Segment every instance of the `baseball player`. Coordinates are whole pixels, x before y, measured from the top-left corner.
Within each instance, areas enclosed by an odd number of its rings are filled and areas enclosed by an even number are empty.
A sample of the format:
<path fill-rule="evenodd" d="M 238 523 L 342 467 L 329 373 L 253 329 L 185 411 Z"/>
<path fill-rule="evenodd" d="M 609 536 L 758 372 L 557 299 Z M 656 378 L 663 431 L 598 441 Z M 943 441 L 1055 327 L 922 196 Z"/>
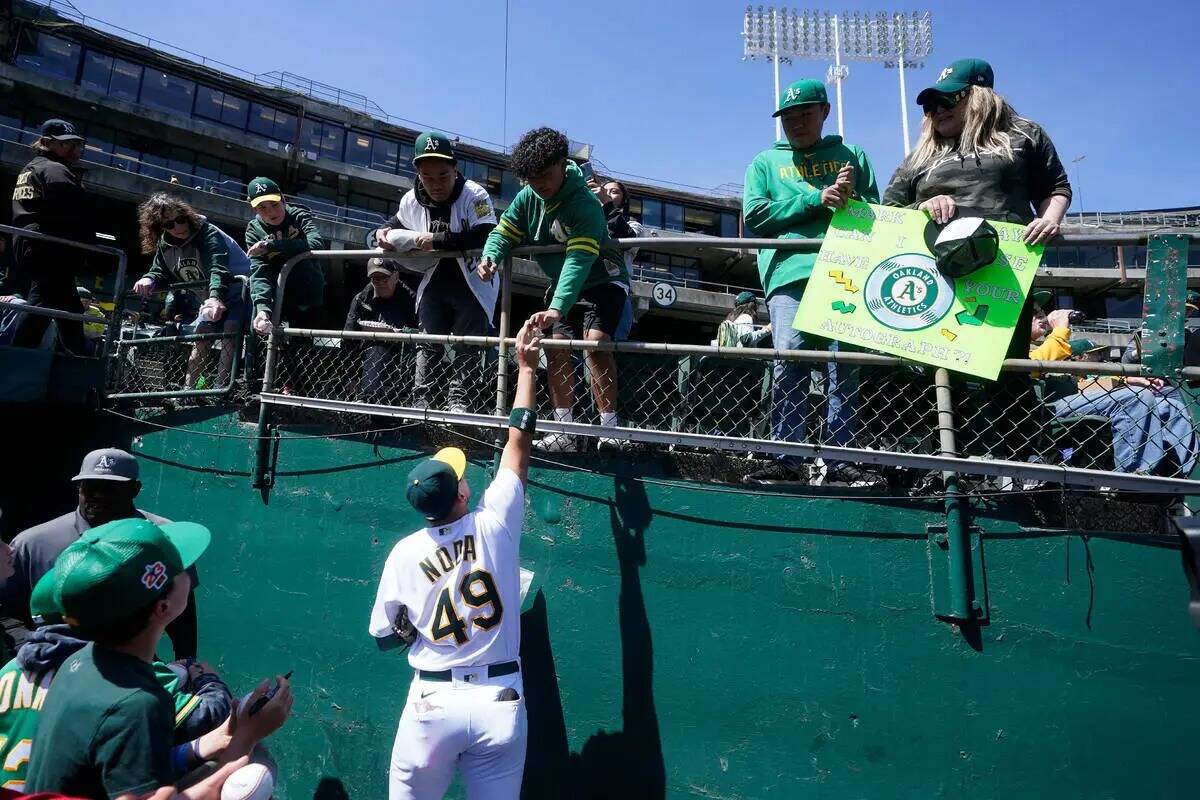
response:
<path fill-rule="evenodd" d="M 368 628 L 382 650 L 411 642 L 408 659 L 415 673 L 400 720 L 390 763 L 389 800 L 442 798 L 458 765 L 471 800 L 518 797 L 522 782 L 527 730 L 519 652 L 520 636 L 519 546 L 523 520 L 524 490 L 535 423 L 535 370 L 538 363 L 540 333 L 526 322 L 515 339 L 519 374 L 507 441 L 496 476 L 475 511 L 469 511 L 470 489 L 464 478 L 466 459 L 461 449 L 446 448 L 412 470 L 407 479 L 407 499 L 430 523 L 401 540 L 387 557 Z"/>

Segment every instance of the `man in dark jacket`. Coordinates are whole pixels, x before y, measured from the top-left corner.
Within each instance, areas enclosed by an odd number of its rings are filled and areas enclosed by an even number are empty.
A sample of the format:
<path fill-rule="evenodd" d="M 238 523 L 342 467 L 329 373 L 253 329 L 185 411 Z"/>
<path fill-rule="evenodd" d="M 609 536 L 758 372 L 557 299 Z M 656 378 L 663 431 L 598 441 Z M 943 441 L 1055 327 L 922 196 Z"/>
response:
<path fill-rule="evenodd" d="M 373 257 L 368 263 L 368 285 L 353 298 L 344 326 L 346 331 L 365 330 L 414 329 L 417 324 L 414 291 L 400 278 L 398 265 L 393 261 Z M 343 340 L 343 348 L 354 349 L 366 344 L 362 359 L 361 396 L 364 401 L 376 403 L 392 403 L 400 398 L 402 384 L 394 380 L 388 381 L 385 376 L 390 370 L 393 378 L 398 375 L 403 345 Z"/>
<path fill-rule="evenodd" d="M 13 192 L 12 209 L 14 226 L 74 241 L 86 242 L 89 238 L 87 200 L 78 163 L 82 157 L 84 140 L 69 122 L 51 118 L 42 124 L 40 138 L 31 146 L 36 156 L 19 172 Z M 22 238 L 16 248 L 16 274 L 22 285 L 10 288 L 13 293 L 24 294 L 31 305 L 79 314 L 84 312 L 77 294 L 73 265 L 79 262 L 83 251 L 61 245 Z M 50 318 L 30 314 L 25 317 L 13 341 L 17 346 L 36 347 L 42 339 Z M 57 324 L 63 346 L 73 354 L 86 353 L 82 322 L 59 320 Z"/>

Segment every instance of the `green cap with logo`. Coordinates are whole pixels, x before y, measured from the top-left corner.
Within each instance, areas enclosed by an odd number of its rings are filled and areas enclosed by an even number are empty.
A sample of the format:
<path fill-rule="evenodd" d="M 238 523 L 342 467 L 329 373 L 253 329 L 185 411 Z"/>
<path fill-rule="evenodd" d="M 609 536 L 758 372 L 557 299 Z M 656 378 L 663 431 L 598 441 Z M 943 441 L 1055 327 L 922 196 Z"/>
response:
<path fill-rule="evenodd" d="M 205 526 L 189 522 L 172 522 L 156 525 L 148 520 L 134 518 L 114 521 L 86 531 L 60 554 L 53 568 L 40 579 L 31 594 L 30 613 L 44 624 L 62 620 L 85 633 L 93 635 L 123 621 L 161 596 L 169 581 L 194 564 L 211 542 L 211 533 Z"/>
<path fill-rule="evenodd" d="M 457 497 L 459 483 L 466 471 L 466 454 L 458 448 L 448 447 L 440 450 L 430 459 L 418 465 L 408 474 L 406 496 L 412 506 L 430 522 L 445 518 L 453 508 Z"/>
<path fill-rule="evenodd" d="M 756 301 L 756 297 L 751 291 L 743 291 L 734 297 L 734 305 L 737 306 Z"/>
<path fill-rule="evenodd" d="M 256 207 L 263 202 L 270 201 L 283 202 L 283 196 L 279 185 L 268 177 L 255 177 L 248 185 L 248 201 L 252 207 Z"/>
<path fill-rule="evenodd" d="M 416 164 L 421 158 L 436 158 L 454 161 L 455 156 L 451 140 L 446 134 L 436 131 L 428 131 L 420 134 L 415 141 L 413 163 Z"/>
<path fill-rule="evenodd" d="M 917 97 L 916 103 L 920 106 L 933 99 L 933 95 L 945 95 L 954 94 L 972 86 L 994 87 L 994 74 L 991 65 L 982 59 L 970 58 L 955 61 L 942 70 L 935 84 L 923 90 Z"/>
<path fill-rule="evenodd" d="M 772 116 L 777 117 L 789 108 L 802 105 L 818 103 L 825 104 L 829 102 L 825 85 L 819 79 L 805 78 L 792 83 L 780 96 L 777 110 Z"/>

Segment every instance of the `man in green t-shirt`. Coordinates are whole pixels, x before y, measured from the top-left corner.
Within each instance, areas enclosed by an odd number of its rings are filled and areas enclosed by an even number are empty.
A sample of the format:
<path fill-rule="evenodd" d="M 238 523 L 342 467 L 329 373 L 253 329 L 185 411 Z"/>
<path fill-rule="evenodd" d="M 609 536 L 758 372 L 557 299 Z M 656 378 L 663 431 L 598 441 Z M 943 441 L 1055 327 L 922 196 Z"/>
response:
<path fill-rule="evenodd" d="M 212 534 L 196 523 L 174 522 L 158 526 L 146 519 L 123 519 L 91 529 L 61 553 L 53 569 L 41 579 L 49 582 L 49 597 L 68 624 L 92 642 L 64 661 L 42 706 L 27 775 L 29 792 L 54 791 L 93 798 L 130 800 L 146 797 L 164 800 L 175 795 L 171 748 L 176 707 L 151 668 L 155 649 L 168 623 L 184 609 L 191 581 L 186 571 L 207 548 Z M 256 729 L 268 719 L 285 718 L 293 700 L 286 679 L 280 679 L 278 692 L 251 725 L 239 724 L 221 758 L 227 767 L 213 777 L 222 781 L 263 732 Z"/>
<path fill-rule="evenodd" d="M 580 169 L 568 159 L 569 141 L 561 132 L 542 127 L 523 134 L 510 156 L 510 167 L 525 183 L 487 238 L 477 270 L 482 280 L 489 280 L 514 247 L 522 245 L 565 245 L 564 252 L 535 254 L 532 258 L 551 281 L 546 309 L 533 314 L 529 321 L 539 329 L 550 329 L 554 338 L 608 342 L 621 338 L 621 320 L 629 302 L 630 278 L 623 256 L 610 240 L 603 208 L 589 188 Z M 592 392 L 602 427 L 618 427 L 617 402 L 617 371 L 612 353 L 599 350 L 587 350 L 586 357 L 591 377 Z M 573 422 L 575 372 L 568 351 L 552 349 L 546 351 L 549 391 L 556 421 Z M 535 448 L 567 453 L 579 449 L 577 438 L 553 432 L 534 442 Z M 597 442 L 600 449 L 620 449 L 622 441 L 613 437 L 601 437 Z"/>
<path fill-rule="evenodd" d="M 839 135 L 821 135 L 831 108 L 824 85 L 817 79 L 801 79 L 782 92 L 774 116 L 781 117 L 785 138 L 756 156 L 746 171 L 743 207 L 745 223 L 757 236 L 775 238 L 823 238 L 834 210 L 843 207 L 851 197 L 875 203 L 880 199 L 872 167 L 862 148 L 844 143 Z M 793 328 L 793 322 L 816 259 L 816 254 L 764 247 L 758 251 L 758 268 L 767 303 L 776 350 L 838 349 L 838 343 L 807 335 Z M 804 362 L 776 360 L 773 372 L 772 439 L 799 442 L 818 441 L 809 431 L 808 416 L 810 365 Z M 836 446 L 851 446 L 857 428 L 858 378 L 856 367 L 831 362 L 827 365 L 825 430 L 821 443 Z M 805 481 L 808 468 L 800 459 L 784 456 L 763 470 L 746 477 L 748 481 Z M 827 461 L 826 481 L 857 484 L 878 482 L 879 477 L 851 464 Z"/>

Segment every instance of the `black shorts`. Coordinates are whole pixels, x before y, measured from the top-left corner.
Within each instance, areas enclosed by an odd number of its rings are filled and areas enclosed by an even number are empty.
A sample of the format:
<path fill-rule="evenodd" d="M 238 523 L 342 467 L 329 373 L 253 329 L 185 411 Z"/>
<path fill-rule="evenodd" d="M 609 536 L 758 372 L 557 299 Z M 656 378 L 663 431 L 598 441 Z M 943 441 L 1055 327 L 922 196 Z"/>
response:
<path fill-rule="evenodd" d="M 552 326 L 552 335 L 579 340 L 590 330 L 598 330 L 614 340 L 624 312 L 627 299 L 627 294 L 624 288 L 611 282 L 584 289 L 575 304 L 560 321 Z"/>

